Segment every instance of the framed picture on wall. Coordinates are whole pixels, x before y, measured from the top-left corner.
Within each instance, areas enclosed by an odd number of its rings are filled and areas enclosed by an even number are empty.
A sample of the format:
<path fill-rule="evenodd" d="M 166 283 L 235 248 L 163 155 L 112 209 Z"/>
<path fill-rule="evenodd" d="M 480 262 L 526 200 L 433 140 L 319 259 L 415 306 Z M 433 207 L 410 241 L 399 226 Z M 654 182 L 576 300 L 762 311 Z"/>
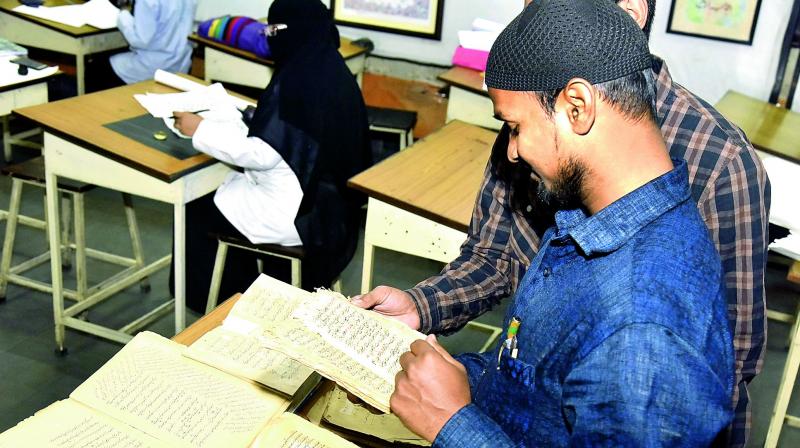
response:
<path fill-rule="evenodd" d="M 756 26 L 761 0 L 673 0 L 668 21 L 667 32 L 751 45 Z"/>
<path fill-rule="evenodd" d="M 441 40 L 442 17 L 444 6 L 444 0 L 331 0 L 331 9 L 337 24 L 426 38 Z"/>

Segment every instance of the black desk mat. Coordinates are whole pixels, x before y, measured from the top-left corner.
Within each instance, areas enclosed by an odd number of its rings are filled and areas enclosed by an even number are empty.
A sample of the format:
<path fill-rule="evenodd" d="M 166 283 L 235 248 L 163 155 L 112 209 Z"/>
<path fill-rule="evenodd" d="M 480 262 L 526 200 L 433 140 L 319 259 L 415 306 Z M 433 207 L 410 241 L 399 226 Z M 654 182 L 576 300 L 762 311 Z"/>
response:
<path fill-rule="evenodd" d="M 178 159 L 182 160 L 200 153 L 193 148 L 191 139 L 184 139 L 179 137 L 169 130 L 161 118 L 152 117 L 149 113 L 128 119 L 106 124 L 103 126 L 150 147 L 158 150 Z M 153 134 L 160 131 L 164 132 L 167 137 L 165 140 L 158 140 L 154 138 Z"/>

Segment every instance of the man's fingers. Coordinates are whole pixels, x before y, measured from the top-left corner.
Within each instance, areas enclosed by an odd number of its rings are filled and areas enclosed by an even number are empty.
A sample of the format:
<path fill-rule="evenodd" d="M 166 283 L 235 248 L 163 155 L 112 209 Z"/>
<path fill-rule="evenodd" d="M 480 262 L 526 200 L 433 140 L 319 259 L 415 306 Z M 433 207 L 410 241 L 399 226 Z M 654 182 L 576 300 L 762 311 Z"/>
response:
<path fill-rule="evenodd" d="M 411 343 L 410 349 L 411 353 L 416 356 L 420 356 L 427 352 L 431 352 L 436 351 L 427 340 L 418 339 Z"/>
<path fill-rule="evenodd" d="M 384 302 L 389 294 L 389 288 L 385 288 L 380 286 L 367 293 L 356 296 L 350 302 L 357 306 L 365 309 L 369 309 Z"/>
<path fill-rule="evenodd" d="M 431 334 L 426 337 L 426 343 L 427 341 L 432 348 L 438 353 L 443 356 L 443 358 L 452 364 L 459 365 L 461 364 L 453 358 L 446 349 L 439 344 L 437 339 L 435 335 Z"/>
<path fill-rule="evenodd" d="M 410 364 L 413 360 L 416 357 L 410 352 L 406 352 L 401 355 L 399 359 L 399 363 L 401 367 L 404 371 L 407 371 Z"/>

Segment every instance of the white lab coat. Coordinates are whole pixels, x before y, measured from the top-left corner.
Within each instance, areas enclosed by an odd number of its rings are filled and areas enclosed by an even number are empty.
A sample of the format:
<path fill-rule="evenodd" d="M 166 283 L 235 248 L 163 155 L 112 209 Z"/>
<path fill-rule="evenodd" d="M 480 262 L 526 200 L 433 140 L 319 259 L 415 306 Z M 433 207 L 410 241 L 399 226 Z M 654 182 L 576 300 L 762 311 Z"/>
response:
<path fill-rule="evenodd" d="M 246 128 L 228 122 L 203 119 L 192 138 L 194 148 L 221 161 L 244 169 L 243 173 L 237 171 L 230 173 L 215 194 L 214 201 L 217 207 L 229 222 L 252 242 L 257 244 L 270 243 L 292 246 L 302 244 L 294 223 L 303 195 L 302 189 L 295 174 L 274 148 L 258 137 L 248 137 Z"/>

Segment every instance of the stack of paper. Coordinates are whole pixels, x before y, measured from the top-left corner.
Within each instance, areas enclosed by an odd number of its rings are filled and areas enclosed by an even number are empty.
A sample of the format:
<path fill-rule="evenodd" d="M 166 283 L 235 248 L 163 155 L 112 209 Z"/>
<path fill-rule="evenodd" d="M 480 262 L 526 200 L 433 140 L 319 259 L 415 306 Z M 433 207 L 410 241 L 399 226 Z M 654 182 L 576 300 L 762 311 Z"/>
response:
<path fill-rule="evenodd" d="M 478 18 L 473 21 L 471 30 L 458 31 L 459 42 L 460 46 L 470 50 L 490 51 L 493 44 L 504 27 L 502 24 L 483 19 Z"/>
<path fill-rule="evenodd" d="M 152 116 L 163 119 L 168 128 L 176 134 L 184 138 L 188 138 L 174 128 L 173 112 L 189 112 L 204 111 L 199 114 L 205 118 L 232 123 L 247 128 L 241 119 L 241 114 L 237 108 L 233 97 L 229 95 L 221 84 L 217 83 L 209 86 L 205 86 L 184 92 L 168 94 L 154 94 L 150 93 L 133 95 L 134 97 Z"/>
<path fill-rule="evenodd" d="M 788 257 L 800 261 L 800 231 L 792 231 L 789 236 L 774 241 L 769 247 L 769 249 Z"/>
<path fill-rule="evenodd" d="M 101 29 L 111 29 L 117 27 L 117 18 L 119 14 L 119 9 L 107 0 L 91 0 L 82 4 L 48 7 L 43 6 L 35 7 L 20 5 L 12 10 L 16 12 L 44 19 L 74 27 L 80 27 L 86 25 Z"/>
<path fill-rule="evenodd" d="M 797 201 L 798 181 L 800 177 L 800 165 L 776 156 L 761 154 L 761 158 L 771 184 L 771 201 L 769 221 L 773 224 L 800 232 L 800 208 Z"/>
<path fill-rule="evenodd" d="M 0 58 L 8 57 L 21 56 L 26 56 L 28 53 L 27 49 L 16 44 L 4 38 L 0 37 Z"/>

